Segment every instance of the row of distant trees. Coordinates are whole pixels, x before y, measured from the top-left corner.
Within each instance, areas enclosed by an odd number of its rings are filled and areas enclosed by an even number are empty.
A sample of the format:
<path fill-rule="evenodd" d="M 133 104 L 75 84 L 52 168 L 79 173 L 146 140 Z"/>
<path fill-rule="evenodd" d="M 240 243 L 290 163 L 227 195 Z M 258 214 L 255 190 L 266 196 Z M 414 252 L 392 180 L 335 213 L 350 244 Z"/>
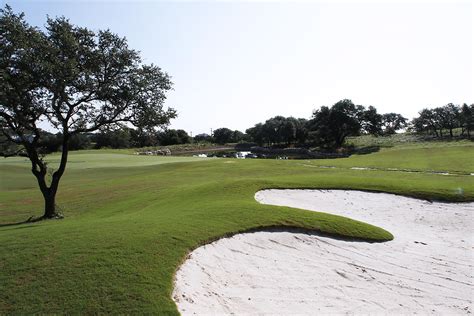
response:
<path fill-rule="evenodd" d="M 124 148 L 134 148 L 175 145 L 194 143 L 214 143 L 221 144 L 242 142 L 249 139 L 245 134 L 237 130 L 231 130 L 227 128 L 220 128 L 215 130 L 212 136 L 204 133 L 192 137 L 185 131 L 181 129 L 166 129 L 158 131 L 150 130 L 136 129 L 125 127 L 116 129 L 100 131 L 96 133 L 77 134 L 69 138 L 69 150 L 111 148 L 115 149 Z M 41 131 L 41 141 L 40 145 L 42 153 L 48 153 L 60 150 L 63 139 L 63 135 L 60 133 L 55 134 L 45 131 Z"/>
<path fill-rule="evenodd" d="M 450 103 L 444 106 L 431 109 L 426 108 L 419 112 L 419 116 L 412 121 L 411 127 L 415 132 L 429 134 L 439 137 L 443 137 L 447 135 L 451 137 L 455 136 L 454 130 L 459 130 L 459 136 L 464 136 L 471 137 L 471 133 L 474 129 L 474 104 L 469 105 L 465 104 L 461 106 Z"/>
<path fill-rule="evenodd" d="M 324 106 L 314 111 L 310 120 L 298 118 L 277 116 L 268 120 L 263 123 L 259 123 L 246 131 L 251 140 L 261 145 L 265 144 L 270 145 L 280 143 L 284 143 L 288 145 L 295 143 L 300 144 L 309 142 L 322 147 L 329 147 L 334 148 L 341 147 L 347 136 L 354 136 L 362 134 L 371 134 L 376 136 L 393 134 L 397 131 L 407 127 L 408 120 L 400 114 L 394 113 L 379 114 L 374 106 L 370 106 L 367 108 L 361 105 L 356 105 L 350 100 L 344 99 L 330 107 Z"/>
<path fill-rule="evenodd" d="M 94 143 L 94 148 L 101 148 L 105 147 L 116 148 L 139 147 L 163 146 L 184 144 L 193 143 L 215 143 L 220 144 L 233 143 L 237 143 L 248 139 L 245 134 L 237 130 L 233 130 L 226 128 L 220 128 L 215 130 L 211 135 L 203 133 L 192 137 L 185 131 L 181 129 L 167 129 L 160 131 L 148 131 L 137 129 L 123 128 L 118 130 L 101 132 L 93 135 L 89 135 L 90 140 Z"/>
<path fill-rule="evenodd" d="M 194 143 L 215 143 L 219 144 L 234 143 L 250 140 L 245 134 L 237 130 L 231 130 L 227 128 L 220 128 L 215 130 L 212 136 L 204 133 L 192 137 L 185 131 L 181 129 L 165 129 L 160 131 L 136 129 L 125 127 L 116 129 L 99 131 L 95 133 L 91 133 L 77 134 L 69 137 L 68 144 L 69 150 L 111 148 L 115 149 L 124 148 L 136 148 L 175 145 Z M 54 134 L 47 131 L 40 130 L 41 138 L 38 144 L 41 153 L 45 154 L 53 152 L 60 151 L 64 138 L 61 132 Z M 0 153 L 3 155 L 8 152 L 18 152 L 11 148 L 16 145 L 0 135 Z"/>
<path fill-rule="evenodd" d="M 192 139 L 185 130 L 167 129 L 159 132 L 153 131 L 146 131 L 124 127 L 117 129 L 100 131 L 96 133 L 77 134 L 69 138 L 69 150 L 112 148 L 116 149 L 121 148 L 133 148 L 148 147 L 160 145 L 166 146 L 169 145 L 192 143 Z M 42 131 L 40 147 L 43 153 L 47 153 L 59 151 L 64 137 L 61 133 L 53 134 L 46 131 Z"/>
<path fill-rule="evenodd" d="M 246 130 L 246 139 L 262 145 L 287 144 L 301 144 L 308 143 L 325 148 L 338 148 L 342 146 L 347 137 L 352 136 L 364 135 L 385 136 L 394 134 L 398 131 L 405 130 L 419 134 L 427 134 L 436 137 L 452 137 L 457 136 L 470 138 L 474 127 L 474 104 L 455 105 L 451 103 L 447 105 L 431 109 L 425 108 L 411 121 L 397 113 L 390 113 L 380 114 L 374 106 L 365 107 L 361 105 L 356 105 L 350 100 L 344 99 L 330 107 L 324 106 L 314 111 L 310 120 L 300 118 L 276 116 L 254 126 Z"/>
<path fill-rule="evenodd" d="M 212 135 L 203 133 L 192 137 L 185 131 L 181 129 L 166 129 L 159 131 L 139 129 L 124 127 L 117 129 L 100 131 L 96 133 L 78 134 L 69 138 L 69 149 L 74 150 L 93 148 L 134 148 L 208 142 L 220 144 L 246 142 L 256 143 L 261 146 L 266 146 L 314 145 L 323 148 L 339 148 L 343 145 L 347 137 L 362 135 L 387 136 L 404 129 L 419 134 L 430 135 L 434 137 L 471 137 L 474 126 L 474 105 L 458 105 L 450 104 L 440 107 L 424 109 L 411 121 L 397 113 L 390 113 L 380 114 L 374 106 L 355 105 L 351 100 L 344 99 L 330 107 L 324 106 L 314 111 L 310 119 L 276 116 L 257 124 L 243 132 L 223 127 L 213 131 Z M 52 152 L 60 150 L 63 138 L 62 133 L 54 134 L 42 131 L 41 146 L 44 152 Z"/>

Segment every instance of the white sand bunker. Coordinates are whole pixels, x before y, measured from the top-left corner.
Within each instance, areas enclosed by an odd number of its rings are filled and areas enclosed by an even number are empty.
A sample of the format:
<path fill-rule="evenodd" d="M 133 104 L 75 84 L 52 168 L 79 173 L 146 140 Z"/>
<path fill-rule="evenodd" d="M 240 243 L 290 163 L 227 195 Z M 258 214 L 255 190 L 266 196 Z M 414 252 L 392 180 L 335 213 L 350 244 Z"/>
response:
<path fill-rule="evenodd" d="M 435 203 L 387 194 L 334 190 L 267 190 L 256 193 L 256 199 L 261 203 L 288 206 L 337 214 L 370 223 L 385 228 L 396 237 L 393 241 L 382 243 L 351 242 L 301 233 L 281 232 L 260 232 L 240 234 L 230 238 L 225 238 L 196 249 L 178 270 L 173 298 L 182 314 L 281 314 L 356 313 L 414 313 L 465 314 L 473 312 L 474 282 L 473 269 L 474 227 L 474 203 L 458 204 Z"/>

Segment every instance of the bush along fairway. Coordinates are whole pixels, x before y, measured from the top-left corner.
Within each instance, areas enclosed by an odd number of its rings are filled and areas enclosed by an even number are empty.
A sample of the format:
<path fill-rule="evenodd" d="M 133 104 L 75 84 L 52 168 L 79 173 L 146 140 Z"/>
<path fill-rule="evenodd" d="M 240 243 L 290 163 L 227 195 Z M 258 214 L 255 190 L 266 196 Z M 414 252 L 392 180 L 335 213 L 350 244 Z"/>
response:
<path fill-rule="evenodd" d="M 405 148 L 403 153 L 394 151 L 393 155 L 403 155 L 403 160 L 393 159 L 389 164 L 390 150 L 353 158 L 321 161 L 281 160 L 196 159 L 190 158 L 144 157 L 104 151 L 73 152 L 58 193 L 57 202 L 66 219 L 17 224 L 33 215 L 41 216 L 43 200 L 27 163 L 23 158 L 0 159 L 0 314 L 65 313 L 71 314 L 122 313 L 178 314 L 171 297 L 174 273 L 189 251 L 201 245 L 226 235 L 271 226 L 286 226 L 303 228 L 343 237 L 378 242 L 390 240 L 393 236 L 383 229 L 343 217 L 297 209 L 258 204 L 253 197 L 256 192 L 266 188 L 332 188 L 380 191 L 429 199 L 449 201 L 470 201 L 474 199 L 474 167 L 468 158 L 474 147 L 465 143 L 458 146 L 428 148 L 434 166 L 427 166 L 419 160 L 425 149 Z M 401 167 L 396 163 L 420 169 L 449 169 L 461 173 L 448 176 L 429 173 L 374 170 L 353 170 L 349 168 L 319 168 L 318 165 L 341 164 L 348 167 L 353 159 L 359 162 L 363 158 L 373 167 Z M 458 157 L 464 162 L 457 164 L 451 157 Z M 57 157 L 49 156 L 52 166 Z"/>

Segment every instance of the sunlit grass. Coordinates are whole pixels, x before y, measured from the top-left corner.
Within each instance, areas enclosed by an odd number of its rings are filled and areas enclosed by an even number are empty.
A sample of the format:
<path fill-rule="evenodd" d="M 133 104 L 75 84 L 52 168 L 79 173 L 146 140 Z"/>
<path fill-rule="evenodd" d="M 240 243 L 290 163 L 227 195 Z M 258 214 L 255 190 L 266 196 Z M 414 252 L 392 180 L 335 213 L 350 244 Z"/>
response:
<path fill-rule="evenodd" d="M 474 199 L 474 177 L 461 175 L 447 176 L 419 173 L 310 168 L 305 164 L 337 164 L 351 166 L 357 163 L 383 167 L 450 168 L 469 172 L 473 166 L 468 157 L 472 152 L 472 147 L 463 145 L 425 150 L 420 148 L 404 151 L 387 151 L 344 159 L 319 161 L 210 159 L 198 160 L 191 158 L 148 157 L 100 151 L 77 152 L 71 155 L 71 162 L 62 182 L 57 200 L 66 219 L 0 227 L 0 314 L 66 313 L 71 314 L 95 314 L 100 313 L 125 314 L 144 314 L 177 313 L 171 294 L 174 271 L 189 251 L 200 245 L 225 235 L 265 226 L 293 226 L 317 230 L 335 235 L 379 241 L 391 239 L 391 234 L 380 228 L 338 216 L 289 208 L 258 204 L 254 199 L 254 193 L 263 188 L 336 188 L 381 191 L 433 199 L 465 201 Z M 0 223 L 5 224 L 17 222 L 42 212 L 41 196 L 25 158 L 9 158 L 0 162 Z M 433 158 L 427 162 L 422 162 L 427 153 Z M 49 158 L 54 161 L 57 155 Z"/>

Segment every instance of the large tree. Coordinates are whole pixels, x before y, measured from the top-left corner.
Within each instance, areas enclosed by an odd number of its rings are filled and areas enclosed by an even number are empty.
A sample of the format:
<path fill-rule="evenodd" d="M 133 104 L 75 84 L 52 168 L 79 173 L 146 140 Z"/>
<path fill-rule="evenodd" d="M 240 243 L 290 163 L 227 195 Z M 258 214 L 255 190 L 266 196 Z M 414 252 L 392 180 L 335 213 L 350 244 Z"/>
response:
<path fill-rule="evenodd" d="M 260 147 L 261 146 L 264 144 L 265 140 L 263 124 L 262 123 L 258 123 L 253 127 L 249 128 L 245 131 L 252 141 L 257 143 Z"/>
<path fill-rule="evenodd" d="M 157 134 L 157 138 L 160 145 L 164 146 L 182 144 L 186 144 L 191 142 L 191 139 L 187 132 L 181 129 L 175 130 L 177 129 L 167 129 Z"/>
<path fill-rule="evenodd" d="M 440 121 L 440 125 L 445 129 L 448 129 L 451 138 L 453 135 L 453 129 L 460 127 L 461 111 L 460 107 L 451 103 L 450 103 L 442 107 L 437 108 L 434 110 L 438 115 Z"/>
<path fill-rule="evenodd" d="M 281 116 L 276 116 L 267 120 L 263 125 L 263 135 L 269 146 L 273 144 L 278 144 L 285 141 L 286 138 L 289 138 L 293 131 L 292 126 L 286 124 L 287 121 L 285 117 Z"/>
<path fill-rule="evenodd" d="M 215 130 L 214 131 L 212 137 L 213 135 L 214 141 L 218 144 L 224 144 L 232 142 L 233 138 L 233 134 L 234 132 L 228 128 L 222 127 L 224 128 L 219 128 Z"/>
<path fill-rule="evenodd" d="M 362 118 L 364 110 L 363 106 L 356 106 L 351 100 L 345 99 L 334 104 L 331 108 L 324 106 L 313 112 L 313 117 L 308 123 L 310 134 L 317 143 L 324 147 L 338 148 L 342 146 L 347 136 L 355 136 L 360 134 Z"/>
<path fill-rule="evenodd" d="M 31 162 L 31 170 L 36 178 L 45 202 L 43 218 L 53 218 L 58 216 L 56 209 L 56 196 L 60 180 L 66 170 L 70 139 L 76 135 L 95 131 L 104 128 L 124 124 L 151 128 L 169 124 L 169 120 L 177 115 L 174 109 L 164 109 L 165 94 L 172 86 L 169 76 L 156 66 L 142 64 L 139 53 L 128 47 L 126 39 L 107 31 L 94 32 L 86 28 L 74 26 L 65 18 L 47 19 L 45 31 L 31 26 L 26 22 L 23 14 L 15 14 L 7 5 L 0 13 L 0 125 L 2 134 L 6 139 L 23 147 Z M 41 136 L 39 125 L 43 122 L 62 134 L 60 147 L 62 152 L 59 166 L 52 174 L 51 180 L 47 182 L 48 166 L 40 150 Z"/>
<path fill-rule="evenodd" d="M 361 114 L 361 124 L 363 131 L 367 133 L 368 134 L 375 135 L 377 136 L 382 134 L 383 133 L 382 128 L 382 115 L 378 113 L 375 107 L 371 106 L 369 106 L 367 110 L 364 110 Z"/>
<path fill-rule="evenodd" d="M 404 128 L 407 127 L 408 119 L 397 113 L 387 113 L 382 115 L 382 126 L 383 134 L 386 135 L 391 135 L 396 133 L 396 131 Z"/>
<path fill-rule="evenodd" d="M 442 126 L 440 126 L 439 120 L 436 114 L 433 110 L 425 108 L 419 112 L 419 116 L 414 118 L 411 123 L 412 127 L 416 133 L 430 133 L 435 134 L 436 138 L 440 135 L 438 131 L 442 132 Z"/>

